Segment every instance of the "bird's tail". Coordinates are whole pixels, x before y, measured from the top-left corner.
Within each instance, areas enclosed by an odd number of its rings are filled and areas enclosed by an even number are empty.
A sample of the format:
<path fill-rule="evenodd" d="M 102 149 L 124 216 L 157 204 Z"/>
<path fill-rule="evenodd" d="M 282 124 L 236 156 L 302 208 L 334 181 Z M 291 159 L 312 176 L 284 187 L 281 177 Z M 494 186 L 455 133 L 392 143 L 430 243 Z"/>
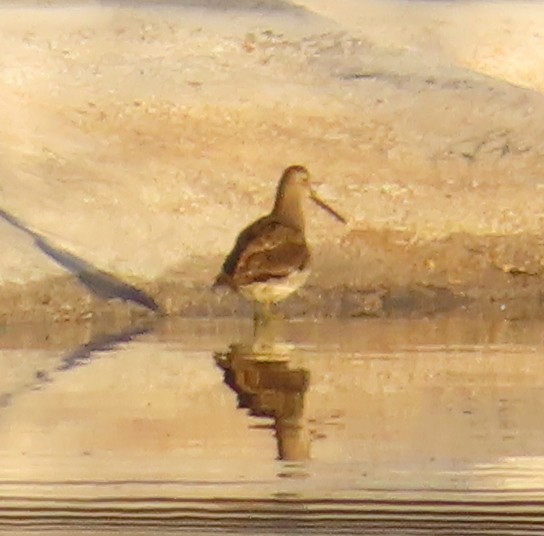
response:
<path fill-rule="evenodd" d="M 228 286 L 229 288 L 231 285 L 231 278 L 226 274 L 225 274 L 222 270 L 216 278 L 211 288 L 215 290 L 216 289 L 220 287 Z"/>

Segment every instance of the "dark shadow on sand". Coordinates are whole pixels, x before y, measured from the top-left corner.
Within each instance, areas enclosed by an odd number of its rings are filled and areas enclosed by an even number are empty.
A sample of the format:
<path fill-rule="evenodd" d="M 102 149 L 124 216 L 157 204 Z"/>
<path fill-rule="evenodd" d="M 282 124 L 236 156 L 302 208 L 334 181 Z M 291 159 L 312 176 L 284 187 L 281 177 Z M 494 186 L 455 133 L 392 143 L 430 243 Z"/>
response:
<path fill-rule="evenodd" d="M 37 248 L 58 264 L 76 276 L 82 284 L 88 288 L 93 294 L 104 299 L 120 299 L 136 303 L 156 312 L 160 311 L 160 307 L 150 295 L 134 286 L 96 267 L 90 263 L 72 254 L 61 248 L 54 246 L 42 236 L 26 226 L 18 219 L 4 210 L 0 208 L 0 217 L 32 238 Z"/>

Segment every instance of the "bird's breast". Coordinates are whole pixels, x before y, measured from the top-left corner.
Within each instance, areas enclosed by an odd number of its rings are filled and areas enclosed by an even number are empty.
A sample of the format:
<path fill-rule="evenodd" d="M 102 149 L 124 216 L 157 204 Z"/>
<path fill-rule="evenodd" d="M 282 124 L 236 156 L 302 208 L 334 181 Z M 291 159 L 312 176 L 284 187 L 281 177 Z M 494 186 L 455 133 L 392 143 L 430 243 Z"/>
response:
<path fill-rule="evenodd" d="M 310 274 L 310 270 L 306 268 L 302 270 L 295 270 L 286 276 L 279 278 L 273 278 L 266 281 L 260 281 L 246 284 L 239 287 L 240 293 L 248 299 L 262 303 L 276 303 L 282 301 L 299 288 L 304 285 Z"/>

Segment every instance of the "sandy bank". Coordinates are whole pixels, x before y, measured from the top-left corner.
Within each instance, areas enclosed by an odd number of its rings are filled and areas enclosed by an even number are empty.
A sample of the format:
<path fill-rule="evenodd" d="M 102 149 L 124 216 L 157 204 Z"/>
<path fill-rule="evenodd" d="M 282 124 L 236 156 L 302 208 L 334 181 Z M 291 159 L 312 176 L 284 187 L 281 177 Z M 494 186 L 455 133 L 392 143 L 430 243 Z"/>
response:
<path fill-rule="evenodd" d="M 0 317 L 5 321 L 34 317 L 77 318 L 126 305 L 100 300 L 39 246 L 39 240 L 82 261 L 92 273 L 109 274 L 140 289 L 168 312 L 190 315 L 248 314 L 248 306 L 233 296 L 213 296 L 207 289 L 240 228 L 269 209 L 277 178 L 286 164 L 305 163 L 314 174 L 320 193 L 351 220 L 345 229 L 313 209 L 308 210 L 308 232 L 314 255 L 314 272 L 306 289 L 283 307 L 287 313 L 336 315 L 430 313 L 462 306 L 516 316 L 541 315 L 544 127 L 542 3 L 501 3 L 337 2 L 332 9 L 328 2 L 306 1 L 295 7 L 285 2 L 269 2 L 264 10 L 247 1 L 233 10 L 155 2 L 136 8 L 125 2 L 46 7 L 31 3 L 0 6 L 0 114 L 0 207 L 8 217 L 0 220 L 0 234 L 4 245 L 0 276 Z M 22 224 L 17 228 L 7 221 L 14 216 Z"/>

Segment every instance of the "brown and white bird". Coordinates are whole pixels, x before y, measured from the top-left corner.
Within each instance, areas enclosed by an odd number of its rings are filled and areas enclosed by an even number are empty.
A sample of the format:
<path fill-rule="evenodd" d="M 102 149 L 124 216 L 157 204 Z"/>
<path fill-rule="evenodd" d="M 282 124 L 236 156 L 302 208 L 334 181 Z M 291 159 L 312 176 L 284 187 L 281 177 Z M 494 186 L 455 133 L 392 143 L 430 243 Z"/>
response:
<path fill-rule="evenodd" d="M 312 189 L 310 183 L 310 174 L 304 166 L 294 165 L 285 169 L 279 182 L 272 211 L 251 224 L 240 233 L 232 250 L 225 260 L 220 273 L 217 277 L 214 286 L 228 286 L 241 294 L 248 299 L 263 305 L 264 317 L 268 315 L 270 306 L 285 299 L 305 283 L 310 273 L 310 254 L 306 241 L 303 208 L 303 201 L 308 197 L 318 205 L 340 221 L 346 223 L 345 219 L 320 199 Z"/>

